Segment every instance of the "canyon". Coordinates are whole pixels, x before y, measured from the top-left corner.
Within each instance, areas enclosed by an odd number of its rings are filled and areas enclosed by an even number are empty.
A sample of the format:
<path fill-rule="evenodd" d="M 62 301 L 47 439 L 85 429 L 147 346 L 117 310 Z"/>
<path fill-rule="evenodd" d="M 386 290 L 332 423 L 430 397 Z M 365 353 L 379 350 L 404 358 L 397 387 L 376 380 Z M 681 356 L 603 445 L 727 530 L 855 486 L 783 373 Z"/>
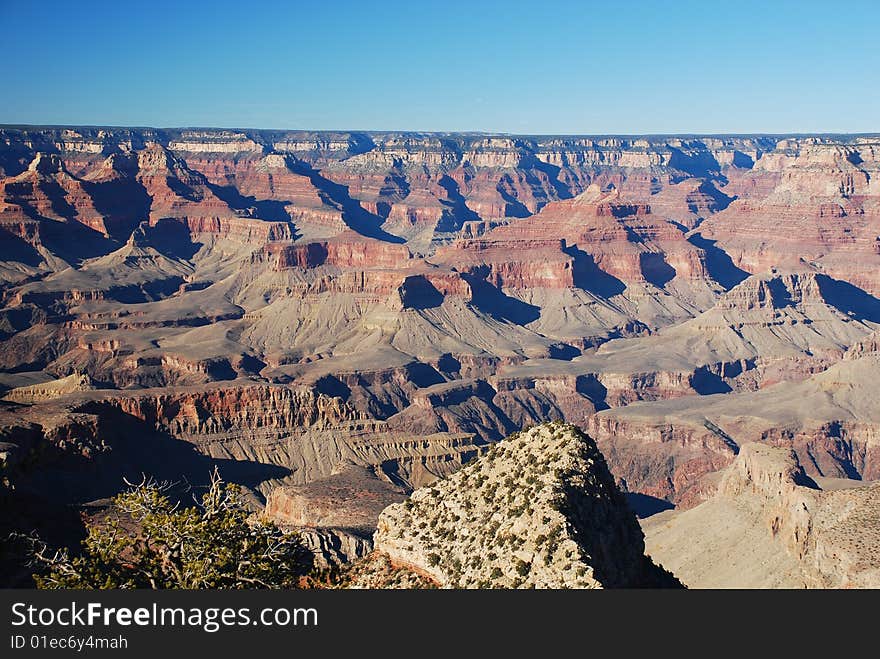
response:
<path fill-rule="evenodd" d="M 551 420 L 577 425 L 593 437 L 614 482 L 645 525 L 648 553 L 688 585 L 730 585 L 722 569 L 698 564 L 681 538 L 747 489 L 730 483 L 738 464 L 757 460 L 753 444 L 784 452 L 815 485 L 816 529 L 846 502 L 850 487 L 880 479 L 880 412 L 872 389 L 880 364 L 880 137 L 871 135 L 759 136 L 523 136 L 466 134 L 0 126 L 0 463 L 9 530 L 52 532 L 79 528 L 72 512 L 93 510 L 144 473 L 189 487 L 204 487 L 213 469 L 244 488 L 250 505 L 290 528 L 303 529 L 319 560 L 330 566 L 364 557 L 388 540 L 379 524 L 412 493 L 462 477 L 462 468 L 513 433 Z M 815 567 L 842 543 L 825 534 L 815 546 L 790 551 L 786 571 L 788 585 L 866 585 L 868 569 L 844 577 Z M 442 585 L 481 583 L 482 573 L 460 582 L 420 564 L 419 573 Z M 874 558 L 853 554 L 853 563 L 870 565 Z M 753 585 L 780 585 L 757 574 Z"/>

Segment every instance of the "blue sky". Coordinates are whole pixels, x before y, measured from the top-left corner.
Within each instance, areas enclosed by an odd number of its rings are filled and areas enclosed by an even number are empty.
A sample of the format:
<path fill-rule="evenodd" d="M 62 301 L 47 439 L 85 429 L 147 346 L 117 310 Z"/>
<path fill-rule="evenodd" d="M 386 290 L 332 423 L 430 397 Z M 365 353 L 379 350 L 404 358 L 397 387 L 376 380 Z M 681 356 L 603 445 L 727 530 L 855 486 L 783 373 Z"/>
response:
<path fill-rule="evenodd" d="M 29 2 L 0 0 L 0 51 L 4 64 L 0 87 L 0 123 L 457 131 L 557 134 L 860 132 L 880 132 L 880 2 L 853 0 L 832 2 L 790 1 L 538 1 L 333 2 L 191 1 Z"/>

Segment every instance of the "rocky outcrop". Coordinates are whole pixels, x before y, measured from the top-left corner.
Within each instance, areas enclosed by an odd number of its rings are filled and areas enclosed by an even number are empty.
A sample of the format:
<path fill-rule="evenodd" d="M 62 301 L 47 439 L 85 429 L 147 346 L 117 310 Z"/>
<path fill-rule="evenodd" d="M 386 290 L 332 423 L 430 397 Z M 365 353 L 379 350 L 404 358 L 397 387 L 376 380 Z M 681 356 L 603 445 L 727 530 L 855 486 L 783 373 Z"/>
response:
<path fill-rule="evenodd" d="M 4 394 L 2 399 L 18 403 L 32 404 L 61 397 L 72 393 L 91 390 L 95 388 L 91 379 L 88 375 L 75 373 L 60 379 L 44 383 L 14 388 Z"/>
<path fill-rule="evenodd" d="M 712 281 L 705 264 L 704 251 L 688 242 L 681 228 L 663 217 L 652 214 L 650 205 L 622 200 L 617 190 L 604 194 L 596 184 L 574 199 L 551 202 L 534 216 L 502 225 L 482 232 L 478 238 L 464 237 L 449 247 L 437 250 L 437 260 L 476 272 L 487 269 L 489 279 L 494 285 L 509 288 L 595 288 L 599 283 L 596 271 L 619 283 L 647 283 L 663 287 L 677 276 L 687 281 Z"/>
<path fill-rule="evenodd" d="M 595 183 L 583 193 L 575 198 L 550 204 L 539 213 L 525 222 L 497 229 L 495 233 L 511 231 L 516 227 L 520 231 L 547 232 L 564 238 L 567 244 L 585 253 L 599 270 L 624 282 L 649 282 L 662 287 L 677 276 L 687 280 L 710 280 L 703 251 L 688 241 L 680 227 L 652 211 L 652 205 L 625 200 L 617 189 L 605 194 Z"/>
<path fill-rule="evenodd" d="M 313 528 L 332 527 L 367 530 L 372 531 L 382 510 L 389 505 L 405 498 L 403 490 L 386 481 L 377 479 L 375 474 L 363 468 L 352 465 L 331 476 L 298 486 L 288 486 L 274 490 L 267 499 L 265 514 L 277 522 L 292 526 Z"/>
<path fill-rule="evenodd" d="M 555 238 L 545 239 L 538 237 L 520 240 L 507 240 L 490 232 L 484 238 L 459 240 L 452 246 L 438 250 L 434 260 L 469 273 L 473 277 L 489 282 L 493 287 L 513 289 L 546 288 L 565 289 L 574 287 L 573 258 L 565 252 L 565 242 Z"/>
<path fill-rule="evenodd" d="M 301 485 L 289 485 L 277 488 L 268 495 L 264 515 L 280 526 L 297 531 L 314 554 L 320 566 L 341 566 L 366 556 L 373 548 L 372 537 L 379 515 L 386 506 L 405 499 L 405 490 L 381 478 L 373 470 L 354 465 L 342 465 L 336 474 Z"/>
<path fill-rule="evenodd" d="M 152 226 L 164 221 L 176 221 L 184 225 L 190 234 L 211 234 L 259 246 L 269 241 L 293 239 L 294 232 L 287 217 L 280 221 L 273 221 L 269 218 L 260 217 L 257 209 L 244 206 L 238 202 L 239 195 L 222 194 L 216 186 L 212 186 L 206 177 L 189 166 L 186 161 L 158 143 L 149 143 L 144 150 L 138 153 L 136 178 L 150 197 L 149 222 Z"/>
<path fill-rule="evenodd" d="M 221 217 L 213 216 L 189 217 L 177 221 L 184 226 L 189 233 L 194 235 L 205 234 L 256 246 L 260 246 L 273 241 L 283 241 L 290 240 L 293 236 L 293 229 L 289 223 L 283 222 L 270 222 L 257 219 L 234 217 Z"/>
<path fill-rule="evenodd" d="M 684 507 L 693 506 L 705 497 L 707 491 L 704 477 L 732 462 L 739 447 L 750 442 L 760 442 L 794 450 L 807 473 L 814 477 L 852 478 L 875 481 L 880 475 L 880 455 L 877 426 L 880 421 L 870 383 L 880 367 L 877 353 L 871 353 L 845 360 L 799 383 L 784 382 L 753 392 L 642 403 L 600 412 L 589 420 L 587 427 L 596 438 L 613 471 L 631 490 L 670 500 Z"/>
<path fill-rule="evenodd" d="M 369 555 L 373 547 L 371 538 L 346 529 L 298 527 L 294 529 L 299 536 L 305 547 L 313 554 L 315 567 L 327 569 L 337 569 L 350 564 Z"/>
<path fill-rule="evenodd" d="M 324 265 L 342 268 L 383 268 L 394 269 L 406 264 L 412 257 L 405 245 L 391 244 L 377 240 L 366 240 L 349 234 L 328 241 L 288 244 L 275 244 L 267 246 L 267 250 L 277 256 L 276 268 L 281 270 L 294 268 L 309 269 Z"/>
<path fill-rule="evenodd" d="M 768 526 L 772 534 L 781 540 L 789 552 L 799 559 L 803 557 L 811 530 L 811 522 L 809 514 L 810 489 L 816 489 L 816 483 L 807 476 L 793 452 L 753 443 L 744 445 L 734 463 L 726 470 L 720 481 L 716 496 L 736 500 L 747 497 L 766 498 L 779 508 L 765 508 Z"/>
<path fill-rule="evenodd" d="M 174 392 L 151 391 L 133 395 L 104 396 L 100 403 L 117 409 L 123 413 L 178 436 L 189 437 L 235 429 L 288 429 L 319 424 L 330 425 L 357 419 L 359 415 L 339 399 L 321 395 L 307 389 L 298 390 L 280 386 L 247 385 Z"/>
<path fill-rule="evenodd" d="M 644 557 L 642 537 L 635 518 L 617 489 L 594 442 L 574 427 L 561 424 L 547 424 L 519 433 L 496 445 L 467 467 L 430 487 L 416 490 L 406 502 L 392 505 L 381 514 L 374 540 L 376 553 L 396 565 L 433 580 L 438 586 L 456 588 L 574 588 L 675 586 L 678 582 Z M 359 572 L 355 585 L 371 585 L 368 568 Z"/>
<path fill-rule="evenodd" d="M 48 500 L 79 504 L 118 493 L 125 482 L 144 473 L 163 479 L 202 484 L 215 466 L 226 479 L 243 485 L 252 506 L 262 508 L 267 497 L 275 497 L 269 509 L 282 521 L 369 538 L 380 510 L 406 492 L 455 471 L 479 450 L 472 434 L 437 433 L 418 437 L 392 429 L 382 421 L 370 420 L 342 400 L 304 388 L 239 384 L 220 388 L 194 387 L 125 393 L 107 390 L 71 392 L 36 405 L 11 407 L 4 402 L 2 433 L 8 440 L 15 463 L 25 465 L 20 485 L 37 491 Z M 313 496 L 312 503 L 328 497 L 340 505 L 327 507 L 326 515 L 301 502 Z M 277 488 L 300 486 L 295 496 Z"/>
<path fill-rule="evenodd" d="M 653 558 L 672 570 L 690 587 L 812 587 L 829 588 L 876 587 L 880 581 L 880 554 L 877 550 L 877 541 L 880 536 L 880 486 L 876 485 L 824 491 L 807 476 L 793 451 L 750 442 L 743 446 L 736 460 L 724 471 L 714 495 L 704 503 L 688 511 L 663 513 L 645 521 L 648 551 Z"/>
<path fill-rule="evenodd" d="M 86 182 L 67 171 L 64 161 L 58 155 L 38 151 L 25 171 L 16 176 L 0 180 L 0 224 L 5 225 L 20 223 L 28 219 L 40 218 L 65 222 L 76 222 L 101 234 L 107 234 L 112 228 L 113 218 L 104 216 L 96 206 L 96 201 L 90 193 Z"/>
<path fill-rule="evenodd" d="M 296 160 L 281 153 L 262 154 L 232 159 L 218 158 L 215 151 L 201 151 L 199 156 L 190 155 L 192 151 L 187 154 L 187 163 L 195 170 L 202 174 L 243 212 L 267 221 L 292 220 L 299 230 L 314 235 L 332 235 L 348 228 L 343 218 L 343 211 L 339 204 L 331 199 L 304 173 L 294 171 Z"/>
<path fill-rule="evenodd" d="M 236 154 L 256 152 L 262 152 L 263 146 L 249 138 L 246 134 L 227 131 L 182 131 L 178 137 L 168 143 L 168 148 L 174 151 L 181 151 L 191 153 L 227 153 Z"/>

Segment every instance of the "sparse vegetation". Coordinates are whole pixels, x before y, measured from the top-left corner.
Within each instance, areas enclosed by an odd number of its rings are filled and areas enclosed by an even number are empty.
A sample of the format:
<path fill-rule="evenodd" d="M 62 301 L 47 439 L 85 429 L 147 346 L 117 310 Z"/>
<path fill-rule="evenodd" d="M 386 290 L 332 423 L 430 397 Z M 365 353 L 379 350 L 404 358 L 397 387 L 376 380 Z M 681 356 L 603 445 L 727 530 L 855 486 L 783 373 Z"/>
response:
<path fill-rule="evenodd" d="M 113 499 L 112 515 L 105 523 L 90 525 L 81 555 L 74 556 L 67 550 L 52 551 L 38 539 L 33 539 L 33 559 L 38 571 L 34 578 L 39 588 L 113 589 L 131 588 L 172 589 L 219 589 L 290 588 L 300 586 L 311 565 L 311 554 L 305 549 L 296 535 L 284 532 L 272 523 L 253 518 L 244 506 L 238 486 L 224 483 L 215 472 L 207 492 L 191 507 L 182 507 L 172 502 L 162 485 L 148 480 Z"/>
<path fill-rule="evenodd" d="M 404 505 L 389 508 L 377 535 L 377 548 L 405 564 L 442 576 L 444 585 L 454 587 L 485 587 L 486 583 L 499 587 L 583 587 L 597 584 L 589 564 L 593 551 L 582 546 L 590 525 L 620 514 L 621 524 L 632 523 L 625 532 L 639 533 L 635 518 L 625 521 L 630 510 L 621 508 L 618 498 L 608 496 L 614 486 L 608 471 L 597 472 L 591 464 L 599 450 L 572 427 L 556 423 L 520 433 L 518 439 L 508 439 L 492 447 L 488 452 L 495 460 L 484 459 L 467 468 L 467 474 L 460 472 L 414 493 L 411 498 L 416 513 L 411 520 Z M 627 546 L 615 550 L 636 572 L 644 563 L 644 556 L 629 556 Z M 429 530 L 423 535 L 419 531 L 425 524 Z M 589 496 L 578 496 L 576 492 L 589 492 Z"/>

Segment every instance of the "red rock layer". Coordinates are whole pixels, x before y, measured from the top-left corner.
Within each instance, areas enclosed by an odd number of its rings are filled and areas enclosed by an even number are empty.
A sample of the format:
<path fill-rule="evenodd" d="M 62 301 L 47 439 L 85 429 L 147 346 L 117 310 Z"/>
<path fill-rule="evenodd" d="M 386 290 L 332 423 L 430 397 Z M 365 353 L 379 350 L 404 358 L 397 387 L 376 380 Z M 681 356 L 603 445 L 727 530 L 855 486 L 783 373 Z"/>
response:
<path fill-rule="evenodd" d="M 288 223 L 278 222 L 270 222 L 257 219 L 234 217 L 191 216 L 177 218 L 165 218 L 161 220 L 151 220 L 151 225 L 171 221 L 182 224 L 191 235 L 208 234 L 221 238 L 228 239 L 238 242 L 260 245 L 275 241 L 288 241 L 293 239 L 292 228 Z"/>
<path fill-rule="evenodd" d="M 284 210 L 294 222 L 309 223 L 332 228 L 341 231 L 346 228 L 341 210 L 328 203 L 320 191 L 307 176 L 292 171 L 285 156 L 278 154 L 270 154 L 264 157 L 239 158 L 233 159 L 191 155 L 186 160 L 188 166 L 204 175 L 210 183 L 228 188 L 234 194 L 244 198 L 240 202 L 255 204 L 264 201 L 278 201 L 284 205 Z M 260 208 L 256 205 L 252 212 L 259 216 Z"/>
<path fill-rule="evenodd" d="M 880 293 L 880 262 L 878 258 L 878 236 L 880 232 L 880 186 L 876 178 L 880 168 L 880 152 L 871 143 L 843 146 L 815 139 L 799 143 L 784 140 L 775 152 L 765 155 L 756 163 L 754 171 L 736 186 L 740 192 L 749 191 L 749 197 L 736 200 L 729 207 L 706 220 L 699 228 L 700 233 L 727 251 L 735 264 L 747 272 L 762 272 L 774 267 L 789 267 L 802 261 L 816 262 L 834 277 L 849 281 L 875 295 Z"/>
<path fill-rule="evenodd" d="M 85 188 L 84 182 L 68 173 L 58 155 L 38 153 L 26 171 L 16 176 L 0 182 L 0 220 L 3 224 L 20 223 L 36 216 L 59 221 L 74 220 L 100 233 L 108 233 L 103 216 L 96 208 L 92 198 Z"/>
<path fill-rule="evenodd" d="M 407 247 L 401 244 L 391 243 L 370 239 L 365 239 L 349 233 L 331 240 L 305 243 L 293 243 L 266 245 L 266 252 L 277 257 L 276 269 L 281 270 L 293 268 L 313 268 L 325 265 L 335 266 L 341 268 L 398 268 L 410 262 L 411 255 Z"/>
<path fill-rule="evenodd" d="M 554 202 L 532 217 L 494 228 L 486 232 L 478 239 L 463 239 L 436 252 L 436 261 L 474 272 L 482 266 L 489 269 L 489 278 L 495 285 L 514 288 L 567 288 L 575 285 L 574 258 L 568 248 L 573 246 L 589 255 L 600 269 L 624 282 L 664 282 L 676 276 L 688 279 L 704 279 L 708 277 L 702 251 L 687 241 L 680 228 L 653 214 L 648 204 L 621 201 L 618 194 L 602 195 L 595 187 L 577 199 Z"/>
<path fill-rule="evenodd" d="M 429 302 L 433 305 L 439 302 L 437 296 L 444 298 L 449 295 L 472 299 L 471 285 L 457 271 L 432 266 L 419 259 L 413 259 L 409 251 L 404 245 L 363 238 L 349 232 L 329 240 L 303 243 L 281 243 L 267 244 L 262 251 L 278 270 L 315 270 L 317 277 L 302 289 L 304 294 L 349 293 L 368 296 L 380 300 L 396 293 L 403 308 L 423 306 Z"/>
<path fill-rule="evenodd" d="M 229 205 L 214 194 L 207 185 L 207 180 L 200 174 L 189 169 L 185 163 L 159 144 L 152 143 L 138 153 L 137 179 L 144 187 L 151 198 L 149 218 L 152 225 L 165 218 L 221 218 L 236 217 L 236 213 Z"/>
<path fill-rule="evenodd" d="M 234 428 L 293 428 L 313 425 L 317 423 L 336 423 L 361 417 L 337 399 L 309 391 L 263 385 L 225 387 L 205 390 L 173 392 L 150 391 L 134 396 L 105 397 L 102 402 L 117 408 L 124 413 L 171 432 L 184 436 L 224 431 Z"/>
<path fill-rule="evenodd" d="M 504 239 L 491 233 L 484 238 L 459 240 L 449 247 L 438 249 L 432 261 L 484 279 L 498 288 L 524 289 L 529 288 L 569 288 L 574 286 L 572 257 L 563 252 L 565 245 L 563 239 Z"/>

